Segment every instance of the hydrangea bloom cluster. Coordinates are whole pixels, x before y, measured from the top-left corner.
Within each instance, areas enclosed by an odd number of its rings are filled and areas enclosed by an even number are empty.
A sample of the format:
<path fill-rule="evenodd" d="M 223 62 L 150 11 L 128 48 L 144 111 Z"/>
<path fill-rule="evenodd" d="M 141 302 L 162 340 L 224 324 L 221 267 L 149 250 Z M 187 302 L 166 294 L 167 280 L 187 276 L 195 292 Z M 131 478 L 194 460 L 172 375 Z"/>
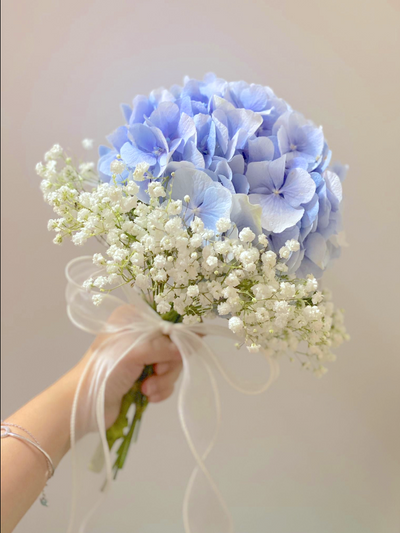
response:
<path fill-rule="evenodd" d="M 327 371 L 323 363 L 334 359 L 331 349 L 347 339 L 342 313 L 333 307 L 329 291 L 319 291 L 317 279 L 311 274 L 302 279 L 291 274 L 288 266 L 294 255 L 299 253 L 302 244 L 295 238 L 287 238 L 278 249 L 255 222 L 254 212 L 262 209 L 251 204 L 245 195 L 243 203 L 236 203 L 235 197 L 223 183 L 191 165 L 179 165 L 168 173 L 153 177 L 149 170 L 151 162 L 154 171 L 159 163 L 151 160 L 136 162 L 133 179 L 126 175 L 126 161 L 118 157 L 111 162 L 112 180 L 98 183 L 92 164 L 83 164 L 77 169 L 57 144 L 45 156 L 45 163 L 37 164 L 37 172 L 42 178 L 41 186 L 46 202 L 52 206 L 58 218 L 49 221 L 49 229 L 56 232 L 54 242 L 60 244 L 67 237 L 80 246 L 94 236 L 106 244 L 106 252 L 93 255 L 93 262 L 102 269 L 102 274 L 85 282 L 87 290 L 94 291 L 93 301 L 98 306 L 104 296 L 117 286 L 126 285 L 142 293 L 147 301 L 164 318 L 174 316 L 174 320 L 189 324 L 220 316 L 228 319 L 229 327 L 238 337 L 238 346 L 245 344 L 250 352 L 264 351 L 271 356 L 279 356 L 290 351 L 298 357 L 304 367 L 312 369 L 318 377 Z M 282 186 L 290 191 L 291 176 L 308 172 L 303 168 L 293 167 L 288 173 Z M 280 157 L 271 163 L 271 174 L 274 178 L 285 171 Z M 201 110 L 206 102 L 199 102 Z"/>
<path fill-rule="evenodd" d="M 140 185 L 138 196 L 143 202 L 149 202 L 147 191 L 150 176 L 162 182 L 174 171 L 179 171 L 179 191 L 176 196 L 192 189 L 191 177 L 196 170 L 196 190 L 208 189 L 207 194 L 191 195 L 191 213 L 203 208 L 203 199 L 207 205 L 208 217 L 203 219 L 206 229 L 215 230 L 215 222 L 224 210 L 242 211 L 244 223 L 254 231 L 268 235 L 270 249 L 277 253 L 287 240 L 296 239 L 301 247 L 293 252 L 287 264 L 290 273 L 303 277 L 311 273 L 318 278 L 333 258 L 339 256 L 342 239 L 340 206 L 342 199 L 342 182 L 347 168 L 340 166 L 329 168 L 331 153 L 321 129 L 293 109 L 268 87 L 242 82 L 227 82 L 209 73 L 202 81 L 185 78 L 184 85 L 152 91 L 149 96 L 138 95 L 134 98 L 132 106 L 122 105 L 125 123 L 107 138 L 113 148 L 101 146 L 98 164 L 99 175 L 104 182 L 109 182 L 116 172 L 118 184 L 134 175 L 138 166 L 145 164 L 149 172 Z"/>

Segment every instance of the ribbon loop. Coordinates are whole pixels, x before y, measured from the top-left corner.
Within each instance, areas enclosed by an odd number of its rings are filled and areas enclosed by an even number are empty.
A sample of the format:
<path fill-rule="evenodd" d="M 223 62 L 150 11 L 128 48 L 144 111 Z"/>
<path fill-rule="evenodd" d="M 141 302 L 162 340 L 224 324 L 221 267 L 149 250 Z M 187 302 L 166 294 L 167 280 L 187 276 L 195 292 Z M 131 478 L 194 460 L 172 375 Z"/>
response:
<path fill-rule="evenodd" d="M 133 290 L 125 291 L 128 302 L 107 294 L 99 308 L 94 306 L 89 295 L 81 286 L 85 280 L 99 273 L 89 257 L 80 257 L 67 264 L 66 274 L 68 283 L 66 292 L 69 316 L 72 322 L 82 330 L 96 334 L 107 333 L 112 335 L 100 339 L 82 374 L 75 395 L 71 417 L 71 448 L 73 467 L 74 491 L 69 533 L 84 532 L 88 522 L 100 503 L 101 498 L 76 529 L 76 520 L 78 481 L 78 456 L 76 448 L 77 434 L 86 432 L 96 427 L 100 435 L 101 445 L 97 450 L 91 468 L 98 471 L 104 463 L 106 475 L 103 493 L 110 488 L 112 479 L 112 462 L 107 443 L 104 414 L 105 406 L 105 394 L 107 379 L 118 364 L 139 345 L 161 334 L 168 335 L 179 349 L 183 362 L 183 376 L 179 392 L 178 411 L 180 422 L 188 445 L 196 462 L 196 466 L 189 480 L 183 503 L 183 520 L 186 533 L 231 533 L 233 529 L 231 518 L 225 503 L 205 464 L 205 460 L 214 445 L 220 423 L 220 403 L 218 389 L 211 366 L 214 365 L 226 382 L 241 393 L 258 394 L 266 390 L 279 374 L 278 364 L 274 359 L 268 358 L 270 372 L 267 381 L 261 386 L 254 387 L 243 381 L 233 379 L 217 353 L 210 349 L 203 337 L 207 335 L 214 335 L 235 340 L 234 336 L 228 328 L 212 324 L 201 324 L 189 325 L 166 322 Z M 200 492 L 196 499 L 196 490 Z"/>

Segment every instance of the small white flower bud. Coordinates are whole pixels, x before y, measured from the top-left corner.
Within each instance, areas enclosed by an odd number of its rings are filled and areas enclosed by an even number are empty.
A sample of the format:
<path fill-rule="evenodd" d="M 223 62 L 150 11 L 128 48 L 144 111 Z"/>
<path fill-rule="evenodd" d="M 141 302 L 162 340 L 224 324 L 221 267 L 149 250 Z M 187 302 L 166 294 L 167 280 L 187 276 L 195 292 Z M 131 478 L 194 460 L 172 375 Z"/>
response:
<path fill-rule="evenodd" d="M 197 297 L 199 294 L 199 289 L 197 285 L 192 285 L 187 288 L 187 296 L 192 297 Z"/>
<path fill-rule="evenodd" d="M 269 242 L 266 236 L 267 235 L 262 234 L 258 236 L 258 242 L 262 245 L 266 247 L 267 247 Z"/>
<path fill-rule="evenodd" d="M 110 168 L 111 172 L 115 173 L 116 174 L 122 174 L 124 171 L 126 167 L 124 162 L 118 159 L 115 160 L 111 162 Z"/>
<path fill-rule="evenodd" d="M 90 139 L 87 138 L 82 140 L 82 145 L 84 149 L 89 150 L 93 148 L 93 143 L 95 142 L 91 139 Z"/>
<path fill-rule="evenodd" d="M 293 239 L 286 241 L 285 245 L 290 251 L 295 252 L 299 250 L 300 249 L 300 245 L 299 242 L 294 239 Z"/>
<path fill-rule="evenodd" d="M 255 235 L 251 230 L 251 229 L 247 227 L 243 229 L 242 230 L 239 234 L 239 239 L 243 242 L 251 242 L 254 240 L 255 236 Z"/>
<path fill-rule="evenodd" d="M 223 233 L 229 230 L 230 229 L 232 224 L 230 220 L 226 218 L 222 218 L 217 221 L 216 226 L 217 230 L 221 233 Z"/>
<path fill-rule="evenodd" d="M 233 317 L 228 320 L 229 329 L 234 333 L 238 333 L 243 330 L 243 321 L 238 317 Z"/>

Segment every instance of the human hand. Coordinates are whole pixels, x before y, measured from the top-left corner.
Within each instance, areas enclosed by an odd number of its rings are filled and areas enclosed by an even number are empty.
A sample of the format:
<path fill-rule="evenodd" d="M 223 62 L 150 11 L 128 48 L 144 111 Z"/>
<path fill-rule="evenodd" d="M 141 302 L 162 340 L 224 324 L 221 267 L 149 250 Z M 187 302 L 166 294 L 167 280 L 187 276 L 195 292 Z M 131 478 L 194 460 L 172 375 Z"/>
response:
<path fill-rule="evenodd" d="M 128 392 L 139 377 L 146 365 L 153 365 L 154 374 L 143 381 L 141 388 L 142 393 L 146 395 L 151 403 L 160 402 L 172 395 L 175 383 L 179 376 L 182 366 L 182 361 L 179 351 L 167 335 L 161 335 L 139 345 L 126 355 L 122 361 L 117 365 L 107 380 L 105 395 L 105 423 L 107 429 L 113 425 L 119 413 L 123 396 Z M 99 345 L 106 340 L 107 335 L 100 335 L 95 340 L 78 366 L 82 371 L 93 352 Z"/>
<path fill-rule="evenodd" d="M 122 398 L 131 388 L 141 374 L 146 365 L 153 365 L 154 374 L 144 380 L 141 386 L 141 392 L 148 397 L 149 402 L 160 402 L 172 395 L 175 383 L 178 378 L 182 368 L 182 361 L 179 351 L 170 338 L 161 334 L 159 337 L 139 345 L 128 354 L 114 370 L 111 374 L 107 382 L 105 400 L 105 421 L 107 430 L 114 423 L 120 411 Z"/>

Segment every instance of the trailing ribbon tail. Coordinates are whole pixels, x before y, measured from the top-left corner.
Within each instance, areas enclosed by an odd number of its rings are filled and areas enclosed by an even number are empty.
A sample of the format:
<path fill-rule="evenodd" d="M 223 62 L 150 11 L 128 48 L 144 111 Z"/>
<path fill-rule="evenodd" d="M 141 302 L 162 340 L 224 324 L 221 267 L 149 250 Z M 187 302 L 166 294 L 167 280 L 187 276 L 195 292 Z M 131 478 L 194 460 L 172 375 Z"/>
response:
<path fill-rule="evenodd" d="M 95 513 L 105 494 L 111 488 L 112 474 L 112 462 L 107 443 L 104 415 L 104 401 L 107 379 L 115 367 L 138 345 L 161 334 L 168 334 L 180 351 L 183 362 L 183 376 L 179 392 L 178 413 L 183 432 L 196 462 L 196 466 L 189 480 L 183 501 L 183 520 L 186 533 L 231 533 L 234 527 L 226 505 L 205 464 L 206 459 L 216 441 L 221 415 L 218 389 L 212 369 L 213 365 L 229 385 L 243 394 L 258 394 L 266 390 L 278 376 L 279 368 L 276 360 L 269 358 L 265 360 L 269 363 L 269 377 L 262 386 L 248 386 L 247 382 L 233 379 L 220 358 L 205 342 L 202 336 L 214 335 L 235 340 L 234 336 L 227 327 L 210 324 L 199 324 L 191 326 L 179 323 L 167 323 L 132 289 L 128 294 L 128 302 L 108 294 L 98 308 L 93 305 L 91 297 L 82 287 L 84 281 L 98 272 L 98 267 L 94 266 L 91 257 L 81 257 L 70 262 L 66 269 L 68 314 L 72 322 L 82 330 L 95 334 L 112 334 L 99 341 L 86 366 L 76 390 L 71 417 L 71 448 L 73 467 L 73 497 L 70 523 L 68 533 L 84 533 L 88 521 Z M 104 489 L 84 519 L 77 518 L 78 492 L 81 487 L 77 477 L 82 473 L 80 468 L 77 441 L 80 435 L 96 429 L 100 435 L 106 474 Z M 97 461 L 101 460 L 101 451 L 97 450 Z"/>

